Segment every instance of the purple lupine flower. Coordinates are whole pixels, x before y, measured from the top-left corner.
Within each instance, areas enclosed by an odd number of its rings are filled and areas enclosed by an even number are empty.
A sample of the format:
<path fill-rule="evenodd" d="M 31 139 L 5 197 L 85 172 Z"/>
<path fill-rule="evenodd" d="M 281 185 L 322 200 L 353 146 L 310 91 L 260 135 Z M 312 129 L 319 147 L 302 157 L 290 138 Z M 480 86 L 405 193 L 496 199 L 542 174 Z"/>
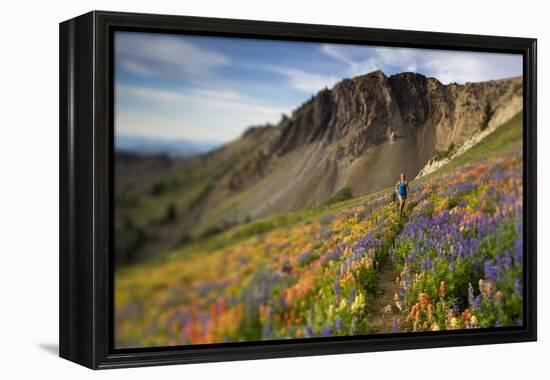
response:
<path fill-rule="evenodd" d="M 337 296 L 338 304 L 340 301 L 340 277 L 341 276 L 337 275 L 334 285 L 334 289 L 335 295 Z"/>
<path fill-rule="evenodd" d="M 399 332 L 399 325 L 398 321 L 396 317 L 393 317 L 392 322 L 392 328 L 393 332 Z"/>
<path fill-rule="evenodd" d="M 340 247 L 336 247 L 328 256 L 328 259 L 331 260 L 335 261 L 335 260 L 339 259 L 342 252 L 341 248 Z"/>
<path fill-rule="evenodd" d="M 452 261 L 451 262 L 449 265 L 449 270 L 451 273 L 454 272 L 455 268 L 455 263 L 456 262 Z"/>
<path fill-rule="evenodd" d="M 338 315 L 335 319 L 335 325 L 336 329 L 340 334 L 343 330 L 343 323 L 340 317 Z"/>
<path fill-rule="evenodd" d="M 481 294 L 474 298 L 473 304 L 476 309 L 481 310 L 482 304 Z"/>
<path fill-rule="evenodd" d="M 476 262 L 473 264 L 474 270 L 476 273 L 480 273 L 481 271 L 481 264 L 478 262 Z"/>
<path fill-rule="evenodd" d="M 426 264 L 425 260 L 423 260 L 419 262 L 419 266 L 421 271 L 424 272 L 426 272 Z"/>
<path fill-rule="evenodd" d="M 311 326 L 310 325 L 306 325 L 304 328 L 304 332 L 307 338 L 308 337 L 314 337 L 315 335 L 315 334 Z"/>
<path fill-rule="evenodd" d="M 405 288 L 401 286 L 398 289 L 398 296 L 400 301 L 403 300 L 403 299 L 405 295 Z"/>
<path fill-rule="evenodd" d="M 505 258 L 504 262 L 503 262 L 507 269 L 511 268 L 511 267 L 513 264 L 513 258 L 511 253 L 508 249 L 507 251 L 506 249 L 504 257 Z"/>
<path fill-rule="evenodd" d="M 320 330 L 322 331 L 320 332 L 322 337 L 328 337 L 332 336 L 333 332 L 333 327 L 329 325 L 329 326 L 326 327 Z"/>
<path fill-rule="evenodd" d="M 508 269 L 512 266 L 512 261 L 511 254 L 507 250 L 503 256 L 497 256 L 496 259 L 496 263 L 497 267 L 501 268 Z"/>
<path fill-rule="evenodd" d="M 493 264 L 490 260 L 486 260 L 484 264 L 484 268 L 485 278 L 489 280 L 494 281 L 497 279 L 499 270 L 497 266 L 493 265 Z"/>
<path fill-rule="evenodd" d="M 428 270 L 432 271 L 434 268 L 434 264 L 435 260 L 430 257 L 429 257 L 427 258 L 426 259 L 426 266 Z"/>

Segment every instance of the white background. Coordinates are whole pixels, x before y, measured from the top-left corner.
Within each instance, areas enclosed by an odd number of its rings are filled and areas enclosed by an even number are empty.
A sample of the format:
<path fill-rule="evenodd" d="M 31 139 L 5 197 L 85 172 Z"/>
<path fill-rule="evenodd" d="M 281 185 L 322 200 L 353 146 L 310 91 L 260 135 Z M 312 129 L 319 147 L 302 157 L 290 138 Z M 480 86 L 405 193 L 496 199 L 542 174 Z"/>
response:
<path fill-rule="evenodd" d="M 550 375 L 548 317 L 549 284 L 544 275 L 550 273 L 549 262 L 545 256 L 550 247 L 547 237 L 550 207 L 548 197 L 543 197 L 550 187 L 550 153 L 547 105 L 550 73 L 548 53 L 550 42 L 549 12 L 544 10 L 545 1 L 440 1 L 356 1 L 334 0 L 324 4 L 319 1 L 278 0 L 252 1 L 236 0 L 218 1 L 202 0 L 58 1 L 29 2 L 12 0 L 3 2 L 1 23 L 0 136 L 0 221 L 0 375 L 3 379 L 38 378 L 84 379 L 94 377 L 135 379 L 158 378 L 289 379 L 382 378 L 467 379 L 490 378 L 540 378 Z M 539 342 L 531 343 L 299 358 L 115 370 L 94 372 L 57 357 L 58 327 L 58 22 L 95 9 L 235 18 L 419 30 L 535 37 L 539 39 L 538 84 L 539 245 Z"/>

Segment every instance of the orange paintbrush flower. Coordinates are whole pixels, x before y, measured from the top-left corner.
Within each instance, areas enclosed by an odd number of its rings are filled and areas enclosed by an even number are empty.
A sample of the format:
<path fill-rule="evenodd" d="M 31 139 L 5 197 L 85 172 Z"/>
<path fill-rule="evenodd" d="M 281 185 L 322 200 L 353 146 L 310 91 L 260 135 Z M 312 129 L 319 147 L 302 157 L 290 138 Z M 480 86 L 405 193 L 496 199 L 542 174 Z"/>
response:
<path fill-rule="evenodd" d="M 422 309 L 426 309 L 429 303 L 430 303 L 430 299 L 428 295 L 425 293 L 420 293 L 417 299 L 418 299 L 418 303 L 419 302 Z"/>
<path fill-rule="evenodd" d="M 444 297 L 447 291 L 447 290 L 446 286 L 445 281 L 441 281 L 440 283 L 439 290 L 439 294 Z"/>

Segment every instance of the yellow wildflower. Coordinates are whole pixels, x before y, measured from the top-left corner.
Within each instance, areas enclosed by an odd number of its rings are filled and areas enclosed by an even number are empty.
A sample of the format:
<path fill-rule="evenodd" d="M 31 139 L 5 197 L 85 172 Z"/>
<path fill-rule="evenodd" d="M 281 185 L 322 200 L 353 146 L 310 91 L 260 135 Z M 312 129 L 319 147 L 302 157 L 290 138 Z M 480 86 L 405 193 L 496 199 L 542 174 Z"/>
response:
<path fill-rule="evenodd" d="M 362 312 L 365 307 L 365 298 L 363 294 L 362 293 L 358 293 L 360 294 L 356 295 L 355 299 L 351 307 L 352 311 L 352 313 L 358 313 Z"/>
<path fill-rule="evenodd" d="M 328 315 L 329 319 L 332 319 L 334 316 L 335 312 L 335 308 L 333 304 L 331 304 L 328 309 Z"/>
<path fill-rule="evenodd" d="M 451 317 L 450 324 L 452 329 L 458 329 L 460 326 L 459 320 L 455 317 L 453 317 L 452 319 Z"/>
<path fill-rule="evenodd" d="M 342 299 L 339 306 L 339 311 L 343 311 L 346 308 L 347 304 L 346 300 L 347 299 L 343 298 Z"/>

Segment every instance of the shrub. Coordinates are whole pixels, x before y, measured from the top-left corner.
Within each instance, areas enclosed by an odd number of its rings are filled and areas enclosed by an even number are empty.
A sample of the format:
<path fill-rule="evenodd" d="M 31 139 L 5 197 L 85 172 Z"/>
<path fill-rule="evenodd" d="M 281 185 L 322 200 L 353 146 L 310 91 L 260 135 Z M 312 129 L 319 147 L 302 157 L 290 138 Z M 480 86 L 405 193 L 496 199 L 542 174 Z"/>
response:
<path fill-rule="evenodd" d="M 326 205 L 330 205 L 336 203 L 351 199 L 353 196 L 352 191 L 350 187 L 344 187 L 337 192 L 331 197 L 327 200 Z"/>

